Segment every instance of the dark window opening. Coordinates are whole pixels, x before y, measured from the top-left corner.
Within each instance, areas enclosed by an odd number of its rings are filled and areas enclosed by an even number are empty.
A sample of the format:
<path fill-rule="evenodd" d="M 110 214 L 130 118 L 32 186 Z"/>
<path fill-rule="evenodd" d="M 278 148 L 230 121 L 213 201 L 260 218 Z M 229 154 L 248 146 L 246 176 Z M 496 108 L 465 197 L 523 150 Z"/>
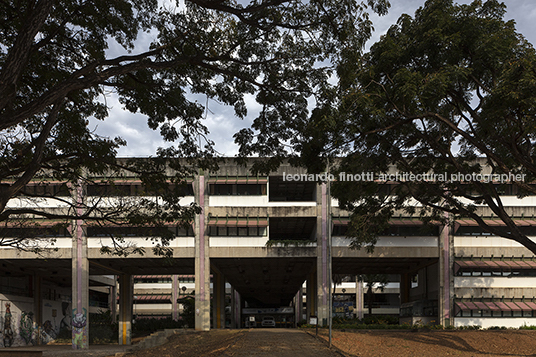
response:
<path fill-rule="evenodd" d="M 270 223 L 269 230 L 270 240 L 301 240 L 316 241 L 316 217 L 275 217 L 270 219 Z"/>
<path fill-rule="evenodd" d="M 209 184 L 209 194 L 212 195 L 234 196 L 239 195 L 239 196 L 258 195 L 267 195 L 266 187 L 267 188 L 266 184 Z"/>
<path fill-rule="evenodd" d="M 269 201 L 276 202 L 284 201 L 305 202 L 316 201 L 316 193 L 317 183 L 310 181 L 285 181 L 282 176 L 270 176 L 269 181 Z"/>

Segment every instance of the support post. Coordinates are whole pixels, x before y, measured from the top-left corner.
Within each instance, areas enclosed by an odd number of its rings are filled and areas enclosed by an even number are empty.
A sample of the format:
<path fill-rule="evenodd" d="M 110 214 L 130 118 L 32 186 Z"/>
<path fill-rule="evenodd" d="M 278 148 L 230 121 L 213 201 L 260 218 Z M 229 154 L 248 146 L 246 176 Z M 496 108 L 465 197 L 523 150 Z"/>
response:
<path fill-rule="evenodd" d="M 308 322 L 311 316 L 316 316 L 317 310 L 317 273 L 314 269 L 309 275 L 307 280 L 306 287 L 306 311 L 307 320 Z"/>
<path fill-rule="evenodd" d="M 329 280 L 328 251 L 328 200 L 327 185 L 324 183 L 321 184 L 321 216 L 317 226 L 319 234 L 317 238 L 317 294 L 317 309 L 316 314 L 318 318 L 318 324 L 321 326 L 327 326 L 328 322 L 329 306 Z"/>
<path fill-rule="evenodd" d="M 113 285 L 109 287 L 109 306 L 113 323 L 117 323 L 117 276 L 115 275 L 114 274 Z"/>
<path fill-rule="evenodd" d="M 363 282 L 359 281 L 358 277 L 356 275 L 356 308 L 357 312 L 356 316 L 359 320 L 364 318 L 364 303 L 363 286 Z"/>
<path fill-rule="evenodd" d="M 240 294 L 233 287 L 231 290 L 231 326 L 234 328 L 241 328 L 241 309 Z"/>
<path fill-rule="evenodd" d="M 441 231 L 439 239 L 439 279 L 440 283 L 438 300 L 439 304 L 439 308 L 438 310 L 440 323 L 444 326 L 449 326 L 454 324 L 451 314 L 451 296 L 452 278 L 450 273 L 451 271 L 451 237 L 450 226 L 448 222 L 449 213 L 445 213 L 445 217 L 447 218 L 447 222 Z"/>
<path fill-rule="evenodd" d="M 71 223 L 72 237 L 72 313 L 71 317 L 72 333 L 72 349 L 89 349 L 88 315 L 89 303 L 89 263 L 87 253 L 87 239 L 84 233 L 83 224 L 85 223 L 80 219 L 76 219 Z M 77 203 L 76 211 L 78 216 L 83 215 L 83 187 L 80 181 L 75 185 L 73 193 Z"/>
<path fill-rule="evenodd" d="M 411 277 L 411 273 L 402 273 L 400 276 L 400 303 L 402 304 L 410 302 Z"/>
<path fill-rule="evenodd" d="M 297 327 L 297 325 L 303 318 L 303 296 L 302 287 L 300 287 L 300 288 L 296 294 L 295 299 L 295 316 L 294 327 Z"/>
<path fill-rule="evenodd" d="M 36 339 L 37 344 L 41 346 L 41 338 L 40 329 L 42 329 L 43 321 L 43 314 L 42 309 L 43 305 L 42 296 L 42 279 L 40 275 L 34 274 L 32 281 L 33 281 L 33 299 L 34 305 L 33 309 L 34 313 L 34 321 L 36 324 L 38 329 L 38 333 Z"/>
<path fill-rule="evenodd" d="M 133 282 L 132 275 L 124 274 L 119 277 L 119 325 L 119 345 L 131 345 L 132 329 L 132 319 L 133 297 Z"/>
<path fill-rule="evenodd" d="M 205 182 L 203 174 L 199 174 L 197 185 L 199 205 L 203 211 L 196 216 L 195 233 L 195 329 L 201 331 L 206 331 L 210 330 L 210 270 L 208 237 L 205 231 L 205 216 L 206 212 L 205 205 Z"/>
<path fill-rule="evenodd" d="M 179 317 L 179 312 L 178 303 L 177 301 L 179 297 L 178 275 L 172 275 L 172 289 L 171 293 L 172 311 L 172 318 L 174 321 L 178 321 Z"/>
<path fill-rule="evenodd" d="M 213 328 L 225 328 L 225 282 L 224 275 L 217 268 L 213 266 L 212 268 L 213 274 L 213 296 L 212 300 L 213 304 L 212 310 L 213 314 Z"/>

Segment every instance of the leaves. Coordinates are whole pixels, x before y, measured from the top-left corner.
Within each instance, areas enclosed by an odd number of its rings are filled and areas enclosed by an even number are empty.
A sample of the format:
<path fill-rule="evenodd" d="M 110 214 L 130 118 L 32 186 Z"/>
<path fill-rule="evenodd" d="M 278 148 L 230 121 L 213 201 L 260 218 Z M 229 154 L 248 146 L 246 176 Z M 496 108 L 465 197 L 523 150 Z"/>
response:
<path fill-rule="evenodd" d="M 329 81 L 330 71 L 341 59 L 340 47 L 348 52 L 361 47 L 370 34 L 371 25 L 366 11 L 385 13 L 389 3 L 385 0 L 306 1 L 288 0 L 239 2 L 187 1 L 176 8 L 160 6 L 156 0 L 78 1 L 41 0 L 36 2 L 5 1 L 0 3 L 0 137 L 2 155 L 0 166 L 0 221 L 7 221 L 27 215 L 58 220 L 76 218 L 101 224 L 165 227 L 171 222 L 188 223 L 199 210 L 196 206 L 180 206 L 179 199 L 182 193 L 173 189 L 194 172 L 193 168 L 214 169 L 216 153 L 204 122 L 206 108 L 195 100 L 200 95 L 233 107 L 236 117 L 243 118 L 248 114 L 244 96 L 253 94 L 263 108 L 251 131 L 244 131 L 235 137 L 242 145 L 242 154 L 247 155 L 262 148 L 262 155 L 283 154 L 282 144 L 297 142 L 293 135 L 285 134 L 286 128 L 295 120 L 294 130 L 307 120 L 309 99 L 315 97 L 322 103 L 324 94 L 334 90 Z M 147 116 L 149 128 L 157 131 L 174 146 L 159 149 L 153 158 L 136 162 L 116 161 L 117 149 L 127 143 L 123 139 L 99 136 L 88 125 L 88 117 L 109 121 L 106 97 L 110 93 L 115 93 L 126 110 Z M 12 198 L 25 197 L 24 188 L 34 182 L 47 182 L 51 179 L 91 186 L 99 183 L 114 186 L 114 179 L 139 177 L 145 190 L 158 193 L 159 201 L 136 197 L 121 196 L 114 202 L 104 197 L 96 197 L 80 202 L 52 195 L 46 197 L 67 207 L 54 213 L 40 206 L 27 210 L 6 205 Z M 141 251 L 135 247 L 119 247 L 126 240 L 113 234 L 116 252 L 123 255 Z M 155 253 L 166 254 L 171 235 L 166 234 L 155 245 Z M 142 36 L 152 38 L 147 48 L 136 47 L 136 39 Z M 275 156 L 271 168 L 281 160 Z M 112 43 L 114 51 L 106 51 Z M 119 53 L 111 58 L 108 53 Z"/>
<path fill-rule="evenodd" d="M 383 174 L 395 172 L 415 174 L 444 175 L 443 180 L 397 180 L 390 182 L 335 182 L 332 190 L 343 208 L 353 212 L 349 233 L 354 239 L 354 247 L 372 247 L 382 227 L 394 214 L 419 217 L 427 222 L 446 224 L 445 211 L 453 217 L 471 217 L 487 232 L 517 241 L 536 253 L 536 245 L 521 232 L 512 219 L 513 211 L 503 205 L 500 195 L 501 186 L 488 181 L 450 179 L 453 175 L 502 174 L 524 174 L 524 180 L 509 180 L 519 195 L 536 194 L 534 187 L 530 185 L 536 175 L 534 141 L 536 54 L 532 45 L 516 32 L 514 21 L 504 21 L 506 6 L 494 0 L 478 1 L 463 6 L 444 0 L 429 0 L 412 17 L 404 14 L 366 54 L 345 53 L 336 71 L 341 78 L 336 108 L 328 112 L 333 124 L 325 126 L 326 119 L 313 114 L 309 118 L 298 147 L 303 161 L 314 169 L 318 164 L 317 158 L 332 155 L 342 156 L 337 170 L 353 174 L 370 173 L 376 178 Z M 481 215 L 499 217 L 507 227 L 488 226 Z"/>

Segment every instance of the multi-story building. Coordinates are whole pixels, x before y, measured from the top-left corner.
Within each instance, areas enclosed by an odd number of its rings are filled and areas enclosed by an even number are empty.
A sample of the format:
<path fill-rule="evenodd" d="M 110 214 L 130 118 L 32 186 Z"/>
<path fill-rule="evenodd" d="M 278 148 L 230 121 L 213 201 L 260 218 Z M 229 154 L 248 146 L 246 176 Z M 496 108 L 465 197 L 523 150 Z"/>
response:
<path fill-rule="evenodd" d="M 509 326 L 536 325 L 536 262 L 529 250 L 507 239 L 485 235 L 473 221 L 465 219 L 423 233 L 418 217 L 400 215 L 390 221 L 391 228 L 379 238 L 373 253 L 349 248 L 349 239 L 344 236 L 349 213 L 339 209 L 336 200 L 329 198 L 327 183 L 303 178 L 304 170 L 285 164 L 268 176 L 252 176 L 247 168 L 227 159 L 216 173 L 201 173 L 192 179 L 190 192 L 181 202 L 185 204 L 196 202 L 203 210 L 187 230 L 174 225 L 169 227 L 177 236 L 171 243 L 172 259 L 162 259 L 147 249 L 145 255 L 114 256 L 101 254 L 100 247 L 110 241 L 102 230 L 77 221 L 64 237 L 57 237 L 56 250 L 49 252 L 45 259 L 30 252 L 18 252 L 12 249 L 0 249 L 1 277 L 16 276 L 27 282 L 29 305 L 23 311 L 32 310 L 38 324 L 61 316 L 59 302 L 55 305 L 45 300 L 45 285 L 35 281 L 64 284 L 58 294 L 68 303 L 71 298 L 73 316 L 90 307 L 88 288 L 93 276 L 103 275 L 115 277 L 119 284 L 119 311 L 120 343 L 130 343 L 130 325 L 133 315 L 170 315 L 177 319 L 180 311 L 179 300 L 184 293 L 195 294 L 195 328 L 203 330 L 228 326 L 241 327 L 268 314 L 280 324 L 289 325 L 316 315 L 320 324 L 326 324 L 329 308 L 329 283 L 331 274 L 354 276 L 361 274 L 389 274 L 392 282 L 373 308 L 379 313 L 399 313 L 405 319 L 455 325 Z M 355 316 L 367 313 L 364 287 L 359 284 L 345 282 L 335 288 L 334 313 L 343 313 L 352 301 Z M 512 215 L 530 236 L 535 232 L 534 197 L 519 199 L 504 192 L 504 201 L 511 209 Z M 144 239 L 144 231 L 122 228 L 127 242 L 149 248 L 152 244 Z M 135 196 L 139 182 L 123 175 L 114 185 Z M 481 214 L 494 224 L 500 224 L 486 207 L 479 207 Z M 6 306 L 2 303 L 0 316 L 6 316 Z M 87 188 L 87 195 L 103 194 Z M 19 306 L 9 295 L 3 296 L 14 305 Z M 12 206 L 21 205 L 13 199 Z"/>

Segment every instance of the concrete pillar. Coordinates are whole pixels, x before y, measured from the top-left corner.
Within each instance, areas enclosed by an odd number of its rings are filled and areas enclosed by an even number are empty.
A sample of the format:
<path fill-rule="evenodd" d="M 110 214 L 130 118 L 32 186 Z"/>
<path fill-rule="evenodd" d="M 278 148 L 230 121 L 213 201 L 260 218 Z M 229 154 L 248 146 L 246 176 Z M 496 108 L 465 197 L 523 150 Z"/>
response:
<path fill-rule="evenodd" d="M 234 328 L 241 328 L 241 307 L 240 294 L 233 288 L 231 288 L 231 327 Z"/>
<path fill-rule="evenodd" d="M 133 298 L 133 282 L 132 275 L 123 274 L 119 276 L 119 345 L 131 345 L 132 329 L 132 320 Z"/>
<path fill-rule="evenodd" d="M 303 317 L 303 300 L 302 287 L 300 287 L 300 288 L 296 294 L 295 299 L 295 312 L 294 327 L 296 327 L 298 322 L 302 321 Z"/>
<path fill-rule="evenodd" d="M 306 311 L 307 320 L 308 322 L 311 316 L 316 316 L 317 310 L 317 274 L 315 270 L 309 274 L 306 285 Z"/>
<path fill-rule="evenodd" d="M 328 213 L 328 204 L 327 185 L 323 182 L 321 185 L 321 193 L 320 197 L 321 201 L 320 220 L 317 219 L 317 293 L 317 315 L 319 325 L 326 326 L 328 322 L 329 306 L 329 273 L 328 266 L 329 262 L 328 239 L 328 226 L 329 222 Z"/>
<path fill-rule="evenodd" d="M 34 274 L 32 278 L 33 287 L 33 301 L 34 305 L 33 307 L 34 317 L 34 321 L 37 325 L 38 330 L 42 329 L 43 321 L 43 314 L 42 310 L 43 306 L 42 295 L 42 279 L 40 275 Z M 36 340 L 38 345 L 41 345 L 41 341 L 40 336 L 41 336 L 38 332 Z"/>
<path fill-rule="evenodd" d="M 410 302 L 411 279 L 412 275 L 409 273 L 402 273 L 400 276 L 400 303 L 402 304 Z"/>
<path fill-rule="evenodd" d="M 356 317 L 360 319 L 364 319 L 364 293 L 363 284 L 360 280 L 359 282 L 357 275 L 356 278 Z"/>
<path fill-rule="evenodd" d="M 213 274 L 212 282 L 213 288 L 212 287 L 213 295 L 212 299 L 213 307 L 212 305 L 213 319 L 213 328 L 225 328 L 225 279 L 223 274 L 217 269 L 213 268 L 212 272 Z"/>
<path fill-rule="evenodd" d="M 172 288 L 171 292 L 172 312 L 172 319 L 176 322 L 179 318 L 179 310 L 178 305 L 179 305 L 177 301 L 179 297 L 178 275 L 172 275 Z"/>
<path fill-rule="evenodd" d="M 198 178 L 197 187 L 197 193 L 198 203 L 202 209 L 202 212 L 196 216 L 195 225 L 195 315 L 195 330 L 206 331 L 210 330 L 210 273 L 209 250 L 209 240 L 205 230 L 205 218 L 206 213 L 205 204 L 205 182 L 204 177 L 201 173 Z"/>
<path fill-rule="evenodd" d="M 112 320 L 112 322 L 116 323 L 117 321 L 117 277 L 115 274 L 114 277 L 113 285 L 109 287 L 109 306 L 111 314 Z"/>
<path fill-rule="evenodd" d="M 451 238 L 450 226 L 447 222 L 443 227 L 440 234 L 439 240 L 439 274 L 438 305 L 439 322 L 444 326 L 454 325 L 453 316 L 451 316 L 453 284 L 453 278 L 451 275 L 451 261 L 452 263 Z M 448 213 L 445 213 L 445 217 L 448 219 Z"/>
<path fill-rule="evenodd" d="M 83 220 L 77 219 L 71 223 L 72 245 L 72 318 L 71 324 L 72 326 L 72 349 L 89 349 L 88 315 L 89 303 L 89 264 L 87 252 L 87 239 L 84 232 L 83 225 Z M 74 186 L 73 195 L 78 204 L 76 210 L 78 216 L 83 215 L 83 210 L 82 206 L 83 200 L 83 188 L 81 183 L 78 183 Z"/>

